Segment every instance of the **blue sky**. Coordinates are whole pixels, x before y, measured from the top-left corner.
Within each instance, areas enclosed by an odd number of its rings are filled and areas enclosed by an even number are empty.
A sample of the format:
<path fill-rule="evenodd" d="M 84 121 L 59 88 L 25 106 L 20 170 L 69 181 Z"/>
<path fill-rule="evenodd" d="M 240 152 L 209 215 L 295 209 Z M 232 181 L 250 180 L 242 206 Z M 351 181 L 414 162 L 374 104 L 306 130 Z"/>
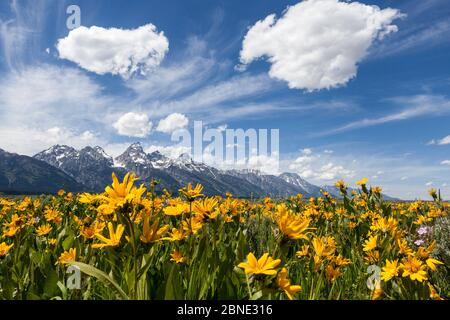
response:
<path fill-rule="evenodd" d="M 440 188 L 445 196 L 450 196 L 450 19 L 450 5 L 447 0 L 365 1 L 312 0 L 302 3 L 298 1 L 101 1 L 4 1 L 0 2 L 0 130 L 0 148 L 13 152 L 32 155 L 56 143 L 76 146 L 101 145 L 109 154 L 118 155 L 130 142 L 141 141 L 147 150 L 160 149 L 172 155 L 179 151 L 170 142 L 171 127 L 182 124 L 192 129 L 193 120 L 201 120 L 211 127 L 280 129 L 281 170 L 296 172 L 316 184 L 329 184 L 342 177 L 351 184 L 365 175 L 374 184 L 381 185 L 386 193 L 407 199 L 426 198 L 429 187 Z M 81 29 L 69 30 L 66 25 L 67 6 L 77 4 L 81 10 Z M 127 66 L 127 55 L 133 54 L 138 63 Z M 104 62 L 115 54 L 112 66 Z M 324 10 L 330 10 L 331 14 L 323 18 Z M 122 34 L 118 29 L 131 32 Z M 165 127 L 159 122 L 166 119 Z"/>

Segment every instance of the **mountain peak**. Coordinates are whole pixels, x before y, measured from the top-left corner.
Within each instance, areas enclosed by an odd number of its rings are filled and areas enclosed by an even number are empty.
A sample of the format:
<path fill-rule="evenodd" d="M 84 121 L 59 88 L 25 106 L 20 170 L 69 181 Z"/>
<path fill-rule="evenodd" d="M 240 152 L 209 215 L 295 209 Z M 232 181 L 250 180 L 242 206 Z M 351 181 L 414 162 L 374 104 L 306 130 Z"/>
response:
<path fill-rule="evenodd" d="M 186 153 L 182 153 L 178 158 L 177 160 L 184 163 L 189 163 L 193 162 L 193 160 L 190 154 Z"/>
<path fill-rule="evenodd" d="M 126 149 L 124 153 L 115 158 L 117 165 L 121 167 L 129 167 L 129 166 L 133 167 L 137 165 L 149 165 L 150 163 L 148 156 L 144 151 L 142 146 L 140 142 L 137 142 L 132 144 Z"/>
<path fill-rule="evenodd" d="M 136 143 L 132 143 L 129 147 L 128 149 L 140 149 L 144 150 L 143 149 L 141 142 L 134 142 Z"/>
<path fill-rule="evenodd" d="M 113 160 L 111 156 L 109 156 L 100 146 L 92 147 L 89 146 L 84 148 L 78 152 L 78 156 L 87 156 L 97 161 L 106 161 L 109 165 L 113 165 Z"/>

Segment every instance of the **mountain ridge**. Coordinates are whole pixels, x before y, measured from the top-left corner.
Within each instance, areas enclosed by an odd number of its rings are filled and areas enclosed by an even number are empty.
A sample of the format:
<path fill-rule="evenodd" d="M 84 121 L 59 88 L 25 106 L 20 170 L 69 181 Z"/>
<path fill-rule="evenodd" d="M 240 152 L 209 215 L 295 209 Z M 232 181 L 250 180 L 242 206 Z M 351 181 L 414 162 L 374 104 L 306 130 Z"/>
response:
<path fill-rule="evenodd" d="M 76 183 L 78 189 L 91 192 L 102 192 L 107 184 L 111 184 L 111 175 L 114 171 L 120 179 L 128 172 L 133 172 L 138 176 L 140 181 L 147 184 L 152 180 L 160 181 L 157 191 L 164 189 L 175 192 L 180 188 L 190 183 L 201 183 L 204 187 L 204 193 L 208 195 L 224 194 L 228 191 L 237 197 L 285 197 L 301 193 L 306 197 L 317 197 L 322 196 L 322 190 L 328 192 L 337 198 L 341 198 L 339 190 L 333 186 L 318 186 L 308 182 L 295 173 L 285 172 L 278 175 L 267 174 L 255 169 L 241 169 L 223 170 L 195 161 L 187 154 L 183 154 L 176 158 L 170 158 L 157 151 L 147 153 L 139 142 L 131 144 L 122 154 L 114 158 L 110 156 L 99 146 L 92 147 L 88 146 L 79 150 L 66 145 L 55 145 L 38 153 L 30 159 L 42 162 L 56 169 Z"/>

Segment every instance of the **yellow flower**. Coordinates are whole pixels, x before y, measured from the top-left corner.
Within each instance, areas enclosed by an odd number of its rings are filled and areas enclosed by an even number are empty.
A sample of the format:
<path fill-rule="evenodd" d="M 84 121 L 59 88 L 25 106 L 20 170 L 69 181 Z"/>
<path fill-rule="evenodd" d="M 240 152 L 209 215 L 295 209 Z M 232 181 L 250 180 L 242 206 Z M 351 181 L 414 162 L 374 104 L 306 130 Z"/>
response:
<path fill-rule="evenodd" d="M 303 245 L 302 249 L 296 252 L 296 256 L 299 257 L 303 257 L 308 255 L 309 247 L 308 245 Z"/>
<path fill-rule="evenodd" d="M 196 216 L 190 218 L 185 221 L 182 221 L 182 224 L 183 230 L 187 232 L 188 233 L 197 234 L 198 231 L 203 227 L 203 223 L 202 219 Z"/>
<path fill-rule="evenodd" d="M 376 248 L 377 246 L 377 235 L 373 236 L 370 236 L 368 240 L 366 240 L 363 246 L 363 251 L 370 251 Z"/>
<path fill-rule="evenodd" d="M 38 236 L 44 236 L 50 233 L 52 229 L 52 226 L 49 224 L 45 224 L 40 226 L 39 226 L 36 232 Z"/>
<path fill-rule="evenodd" d="M 380 195 L 378 194 L 381 194 L 382 190 L 382 188 L 378 186 L 375 186 L 371 188 L 372 193 Z"/>
<path fill-rule="evenodd" d="M 430 292 L 430 298 L 436 300 L 444 300 L 439 294 L 436 289 L 435 289 L 431 283 L 427 282 L 428 287 Z"/>
<path fill-rule="evenodd" d="M 364 261 L 365 261 L 370 264 L 378 263 L 380 260 L 380 254 L 378 250 L 367 251 L 365 258 L 364 256 Z"/>
<path fill-rule="evenodd" d="M 398 260 L 392 260 L 394 261 L 386 260 L 386 264 L 382 269 L 381 275 L 381 279 L 386 282 L 397 276 L 398 276 L 400 269 L 398 265 Z"/>
<path fill-rule="evenodd" d="M 238 265 L 238 267 L 243 268 L 246 274 L 257 274 L 274 275 L 278 273 L 275 269 L 281 262 L 280 258 L 275 260 L 267 253 L 263 254 L 263 255 L 258 261 L 252 252 L 247 255 L 247 262 L 243 262 Z"/>
<path fill-rule="evenodd" d="M 68 250 L 70 251 L 64 251 L 60 256 L 57 263 L 55 264 L 67 264 L 76 260 L 76 249 L 74 248 L 72 248 Z"/>
<path fill-rule="evenodd" d="M 124 178 L 121 184 L 120 182 L 119 182 L 117 177 L 114 172 L 113 174 L 112 172 L 112 186 L 107 186 L 104 191 L 108 194 L 109 198 L 114 199 L 124 200 L 125 199 L 130 195 L 134 187 L 134 183 L 137 179 L 134 174 L 127 173 Z"/>
<path fill-rule="evenodd" d="M 195 188 L 192 188 L 192 184 L 190 183 L 189 182 L 188 186 L 183 188 L 178 191 L 185 196 L 188 201 L 194 201 L 196 198 L 204 196 L 202 193 L 203 187 L 201 184 L 196 184 Z"/>
<path fill-rule="evenodd" d="M 340 189 L 345 189 L 346 187 L 345 182 L 342 180 L 338 180 L 335 184 L 336 187 Z"/>
<path fill-rule="evenodd" d="M 98 207 L 97 211 L 101 214 L 108 215 L 113 213 L 116 208 L 120 208 L 127 203 L 140 203 L 142 195 L 147 189 L 142 185 L 138 188 L 134 187 L 134 183 L 137 179 L 134 174 L 127 173 L 121 183 L 120 183 L 115 173 L 112 173 L 112 179 L 113 181 L 111 186 L 107 186 L 105 189 L 106 196 L 102 198 L 107 202 Z"/>
<path fill-rule="evenodd" d="M 349 259 L 345 258 L 340 255 L 336 256 L 332 256 L 331 259 L 332 257 L 331 261 L 333 261 L 336 265 L 341 266 L 343 266 L 351 264 L 353 262 Z"/>
<path fill-rule="evenodd" d="M 56 245 L 57 241 L 58 240 L 54 238 L 50 238 L 49 240 L 48 238 L 48 244 L 53 246 Z"/>
<path fill-rule="evenodd" d="M 4 237 L 14 237 L 16 234 L 20 229 L 20 227 L 14 224 L 15 225 L 11 225 L 6 229 L 4 229 L 3 234 Z"/>
<path fill-rule="evenodd" d="M 333 267 L 332 265 L 328 265 L 326 268 L 326 274 L 328 279 L 332 282 L 334 282 L 342 273 L 340 269 L 338 268 Z"/>
<path fill-rule="evenodd" d="M 433 199 L 437 198 L 437 190 L 433 188 L 429 190 L 428 193 Z"/>
<path fill-rule="evenodd" d="M 45 211 L 45 217 L 48 222 L 60 223 L 62 220 L 62 214 L 57 210 L 49 208 L 48 207 Z"/>
<path fill-rule="evenodd" d="M 6 256 L 6 255 L 13 246 L 13 244 L 9 245 L 6 243 L 4 242 L 0 244 L 0 257 L 2 257 Z"/>
<path fill-rule="evenodd" d="M 397 231 L 398 222 L 395 218 L 391 217 L 387 218 L 380 217 L 380 218 L 374 220 L 370 228 L 373 231 L 378 231 L 395 233 L 396 229 Z"/>
<path fill-rule="evenodd" d="M 372 293 L 371 298 L 372 300 L 376 300 L 380 298 L 383 295 L 384 291 L 380 288 L 375 288 Z"/>
<path fill-rule="evenodd" d="M 421 225 L 427 222 L 432 221 L 432 218 L 430 218 L 424 215 L 420 214 L 417 217 L 417 218 L 413 223 L 417 225 Z"/>
<path fill-rule="evenodd" d="M 287 270 L 286 268 L 282 268 L 282 270 L 278 273 L 277 280 L 277 284 L 285 293 L 290 300 L 293 300 L 294 296 L 297 292 L 301 291 L 302 289 L 300 285 L 291 285 L 289 278 L 288 280 Z"/>
<path fill-rule="evenodd" d="M 427 280 L 427 274 L 425 270 L 425 265 L 423 265 L 421 261 L 415 257 L 409 256 L 407 260 L 399 266 L 403 269 L 403 273 L 402 276 L 404 277 L 408 277 L 408 275 L 412 281 L 416 280 L 420 282 Z"/>
<path fill-rule="evenodd" d="M 94 238 L 96 234 L 100 233 L 103 231 L 105 224 L 103 223 L 95 222 L 88 227 L 88 226 L 82 226 L 80 230 L 80 234 L 86 239 L 89 240 Z"/>
<path fill-rule="evenodd" d="M 444 264 L 442 262 L 437 260 L 433 258 L 428 258 L 426 261 L 427 266 L 428 266 L 431 270 L 436 271 L 436 265 L 440 265 Z"/>
<path fill-rule="evenodd" d="M 333 255 L 336 249 L 336 245 L 335 241 L 333 237 L 315 237 L 311 242 L 314 249 L 315 253 L 318 257 L 327 257 Z"/>
<path fill-rule="evenodd" d="M 164 233 L 169 229 L 168 225 L 162 227 L 158 229 L 159 225 L 159 219 L 155 220 L 151 226 L 150 224 L 150 220 L 149 216 L 148 216 L 144 218 L 143 229 L 143 231 L 140 237 L 140 240 L 144 243 L 148 244 L 154 242 L 162 240 L 161 238 Z"/>
<path fill-rule="evenodd" d="M 175 228 L 173 228 L 171 234 L 170 232 L 170 236 L 168 237 L 161 238 L 161 240 L 178 241 L 179 241 L 183 240 L 186 236 L 183 232 L 182 230 L 179 230 Z"/>
<path fill-rule="evenodd" d="M 101 198 L 97 195 L 93 195 L 88 193 L 81 193 L 83 194 L 79 195 L 78 201 L 81 203 L 86 204 L 90 204 Z"/>
<path fill-rule="evenodd" d="M 181 203 L 180 204 L 167 206 L 163 210 L 165 215 L 172 216 L 178 216 L 189 212 L 189 207 L 187 204 Z"/>
<path fill-rule="evenodd" d="M 404 254 L 408 255 L 412 254 L 413 250 L 409 247 L 407 241 L 404 239 L 398 239 L 397 242 L 398 248 L 399 246 L 400 254 Z"/>
<path fill-rule="evenodd" d="M 95 248 L 101 248 L 110 246 L 113 247 L 118 246 L 120 243 L 121 238 L 125 228 L 122 224 L 119 224 L 115 231 L 113 225 L 110 221 L 108 224 L 109 235 L 110 237 L 109 239 L 100 234 L 99 233 L 95 235 L 99 240 L 103 242 L 104 243 L 97 244 L 93 244 L 92 247 Z"/>
<path fill-rule="evenodd" d="M 185 260 L 185 259 L 178 250 L 174 250 L 172 254 L 170 255 L 171 257 L 170 261 L 174 261 L 177 264 L 183 263 Z"/>
<path fill-rule="evenodd" d="M 275 219 L 281 232 L 289 238 L 294 240 L 303 239 L 309 239 L 306 235 L 306 231 L 310 229 L 309 227 L 310 219 L 297 215 L 292 214 L 294 213 L 289 212 L 285 204 L 277 205 L 277 211 Z"/>
<path fill-rule="evenodd" d="M 356 185 L 362 186 L 367 184 L 368 182 L 368 178 L 363 178 L 355 183 L 358 184 Z"/>
<path fill-rule="evenodd" d="M 197 201 L 193 203 L 193 209 L 196 214 L 203 218 L 208 218 L 213 220 L 217 218 L 218 212 L 216 208 L 218 204 L 218 200 L 214 198 L 208 198 L 201 201 Z"/>

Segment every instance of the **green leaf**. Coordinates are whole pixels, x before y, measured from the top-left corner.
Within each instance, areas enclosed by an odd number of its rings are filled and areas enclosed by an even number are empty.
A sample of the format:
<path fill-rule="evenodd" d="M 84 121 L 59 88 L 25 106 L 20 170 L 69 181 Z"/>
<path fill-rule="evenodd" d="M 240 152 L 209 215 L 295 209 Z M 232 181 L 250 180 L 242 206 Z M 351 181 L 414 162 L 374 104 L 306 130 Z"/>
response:
<path fill-rule="evenodd" d="M 70 249 L 71 248 L 74 241 L 74 237 L 73 234 L 69 234 L 65 239 L 62 244 L 62 246 L 66 251 Z"/>
<path fill-rule="evenodd" d="M 117 296 L 125 300 L 129 300 L 129 297 L 127 295 L 117 283 L 109 276 L 104 272 L 90 265 L 84 263 L 78 262 L 71 262 L 70 264 L 78 267 L 84 273 L 90 276 L 94 277 L 107 286 L 111 288 L 116 292 Z"/>
<path fill-rule="evenodd" d="M 58 276 L 55 270 L 51 270 L 51 271 L 47 273 L 47 276 L 45 281 L 43 291 L 44 289 L 44 293 L 47 297 L 51 297 L 55 295 L 58 291 L 58 286 L 57 284 L 58 280 Z"/>

